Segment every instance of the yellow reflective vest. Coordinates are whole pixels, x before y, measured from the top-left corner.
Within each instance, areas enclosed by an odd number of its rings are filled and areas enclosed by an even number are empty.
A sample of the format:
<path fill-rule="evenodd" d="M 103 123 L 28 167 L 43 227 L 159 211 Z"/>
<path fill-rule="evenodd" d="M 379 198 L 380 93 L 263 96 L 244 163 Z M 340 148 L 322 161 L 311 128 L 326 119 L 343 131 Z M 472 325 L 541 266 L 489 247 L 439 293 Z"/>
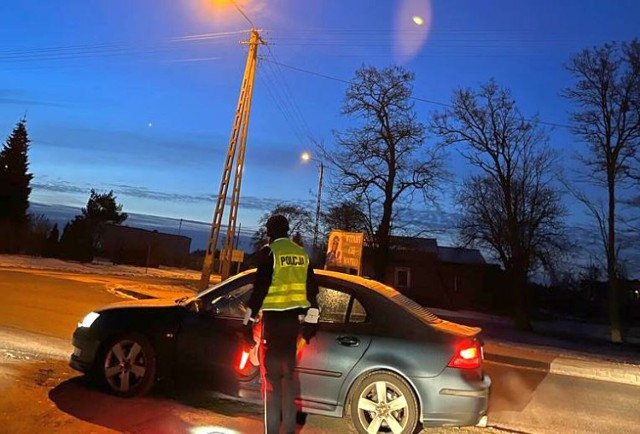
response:
<path fill-rule="evenodd" d="M 280 238 L 270 244 L 274 259 L 272 281 L 262 306 L 262 310 L 286 310 L 299 307 L 306 308 L 310 306 L 306 293 L 306 285 L 309 262 L 309 258 L 303 248 L 287 238 Z"/>

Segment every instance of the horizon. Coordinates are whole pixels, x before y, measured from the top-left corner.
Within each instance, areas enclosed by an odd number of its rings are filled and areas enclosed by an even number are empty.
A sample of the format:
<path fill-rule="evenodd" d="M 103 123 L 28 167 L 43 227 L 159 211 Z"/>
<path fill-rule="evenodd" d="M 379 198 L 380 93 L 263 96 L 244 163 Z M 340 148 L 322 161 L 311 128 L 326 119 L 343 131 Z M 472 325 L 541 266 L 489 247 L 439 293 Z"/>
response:
<path fill-rule="evenodd" d="M 129 212 L 123 206 L 123 211 L 127 213 L 128 217 L 122 225 L 150 230 L 157 230 L 164 233 L 188 236 L 191 240 L 190 252 L 197 250 L 204 250 L 207 245 L 211 224 L 206 222 L 181 219 L 176 218 Z M 82 206 L 78 207 L 59 204 L 55 205 L 30 202 L 30 212 L 43 215 L 53 223 L 57 223 L 60 231 L 64 229 L 64 224 L 80 213 Z M 436 235 L 421 238 L 434 239 L 439 247 L 472 248 L 479 250 L 488 264 L 500 265 L 499 261 L 484 249 L 476 247 L 463 245 L 455 241 L 455 229 L 450 227 L 448 231 L 443 228 L 440 236 Z M 252 238 L 258 227 L 241 227 L 238 246 L 247 253 L 253 252 L 254 247 Z M 595 262 L 587 255 L 580 258 L 574 266 L 562 270 L 574 273 L 583 271 Z M 548 276 L 544 276 L 545 273 L 536 272 L 533 276 L 535 280 L 544 282 L 548 280 Z M 628 274 L 630 279 L 640 279 L 640 272 L 632 273 Z M 222 236 L 218 243 L 218 248 L 222 248 L 225 231 L 221 231 Z M 306 246 L 311 245 L 312 237 L 303 237 Z M 581 231 L 580 235 L 587 239 L 588 234 Z M 222 225 L 224 229 L 227 225 Z"/>

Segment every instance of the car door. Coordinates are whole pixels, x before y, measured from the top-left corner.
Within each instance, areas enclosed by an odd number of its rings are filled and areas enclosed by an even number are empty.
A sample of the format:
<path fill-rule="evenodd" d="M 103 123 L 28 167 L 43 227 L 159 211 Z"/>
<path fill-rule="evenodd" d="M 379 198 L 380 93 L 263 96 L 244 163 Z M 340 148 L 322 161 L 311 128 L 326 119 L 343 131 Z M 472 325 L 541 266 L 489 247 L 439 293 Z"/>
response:
<path fill-rule="evenodd" d="M 318 300 L 321 310 L 318 333 L 309 344 L 303 343 L 298 352 L 296 370 L 299 388 L 299 396 L 305 407 L 315 407 L 320 408 L 324 405 L 336 405 L 339 393 L 346 377 L 366 351 L 371 341 L 370 332 L 371 328 L 363 304 L 349 290 L 334 283 L 321 282 Z"/>
<path fill-rule="evenodd" d="M 245 307 L 253 288 L 252 278 L 243 278 L 230 283 L 225 287 L 201 297 L 202 303 L 200 312 L 189 312 L 184 319 L 177 340 L 177 357 L 179 374 L 187 377 L 191 377 L 202 386 L 219 389 L 226 386 L 234 386 L 237 379 L 236 365 L 242 350 L 242 344 L 239 338 Z"/>

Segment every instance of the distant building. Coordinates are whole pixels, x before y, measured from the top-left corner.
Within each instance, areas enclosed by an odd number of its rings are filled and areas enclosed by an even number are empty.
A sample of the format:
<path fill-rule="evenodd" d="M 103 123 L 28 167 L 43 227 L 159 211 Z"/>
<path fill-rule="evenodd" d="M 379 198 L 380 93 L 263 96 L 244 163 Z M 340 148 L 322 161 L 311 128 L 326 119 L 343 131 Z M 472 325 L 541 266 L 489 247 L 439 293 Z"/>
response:
<path fill-rule="evenodd" d="M 384 272 L 386 283 L 423 305 L 438 307 L 475 310 L 493 310 L 502 297 L 504 285 L 503 273 L 497 265 L 488 264 L 479 250 L 474 249 L 438 246 L 436 239 L 409 237 L 392 237 L 390 259 Z M 374 276 L 372 250 L 365 248 L 363 271 L 364 276 Z"/>
<path fill-rule="evenodd" d="M 184 236 L 119 225 L 106 225 L 102 234 L 101 251 L 100 255 L 109 259 L 115 263 L 154 267 L 161 265 L 180 267 L 187 264 L 190 252 L 191 238 Z"/>

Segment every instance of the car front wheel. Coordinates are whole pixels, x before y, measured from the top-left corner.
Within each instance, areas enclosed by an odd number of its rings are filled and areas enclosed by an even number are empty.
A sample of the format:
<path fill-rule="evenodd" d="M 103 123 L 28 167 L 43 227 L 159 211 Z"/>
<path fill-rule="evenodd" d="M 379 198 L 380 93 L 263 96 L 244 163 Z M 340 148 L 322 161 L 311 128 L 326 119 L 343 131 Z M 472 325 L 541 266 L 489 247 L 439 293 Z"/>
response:
<path fill-rule="evenodd" d="M 112 393 L 121 397 L 130 397 L 144 395 L 149 391 L 155 382 L 156 364 L 155 352 L 147 339 L 139 335 L 132 334 L 119 337 L 113 340 L 105 348 L 102 366 L 102 375 L 107 386 Z"/>
<path fill-rule="evenodd" d="M 415 395 L 405 380 L 398 375 L 390 372 L 375 372 L 365 375 L 355 386 L 350 395 L 349 416 L 354 427 L 360 434 L 376 434 L 381 433 L 404 434 L 413 434 L 416 430 L 418 422 L 418 407 Z"/>

